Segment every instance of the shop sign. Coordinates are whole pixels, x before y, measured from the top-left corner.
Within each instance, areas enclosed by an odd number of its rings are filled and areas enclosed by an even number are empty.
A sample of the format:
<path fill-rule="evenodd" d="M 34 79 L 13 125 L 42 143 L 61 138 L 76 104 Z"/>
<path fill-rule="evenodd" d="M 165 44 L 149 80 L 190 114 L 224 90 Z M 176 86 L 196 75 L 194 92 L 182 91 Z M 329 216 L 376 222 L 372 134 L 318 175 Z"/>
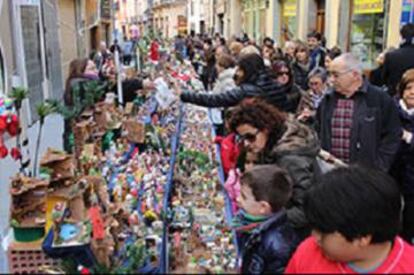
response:
<path fill-rule="evenodd" d="M 383 13 L 384 9 L 384 0 L 355 0 L 354 3 L 354 14 L 368 14 Z"/>
<path fill-rule="evenodd" d="M 403 25 L 407 23 L 414 23 L 414 0 L 403 0 L 401 18 L 401 25 Z"/>
<path fill-rule="evenodd" d="M 297 0 L 285 0 L 283 6 L 283 16 L 286 17 L 291 17 L 296 16 Z"/>
<path fill-rule="evenodd" d="M 181 32 L 186 32 L 187 30 L 187 18 L 184 16 L 180 15 L 179 17 L 178 15 L 178 25 L 177 23 L 178 31 Z"/>
<path fill-rule="evenodd" d="M 111 18 L 111 0 L 101 0 L 101 18 L 104 19 L 110 20 Z"/>

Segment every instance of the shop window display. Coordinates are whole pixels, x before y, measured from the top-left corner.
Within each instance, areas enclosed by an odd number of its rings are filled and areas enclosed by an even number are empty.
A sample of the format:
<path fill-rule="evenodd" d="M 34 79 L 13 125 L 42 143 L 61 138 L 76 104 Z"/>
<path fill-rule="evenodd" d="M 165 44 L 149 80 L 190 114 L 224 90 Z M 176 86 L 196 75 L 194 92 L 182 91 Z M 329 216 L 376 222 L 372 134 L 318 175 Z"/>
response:
<path fill-rule="evenodd" d="M 287 41 L 292 39 L 295 38 L 297 30 L 297 8 L 296 10 L 297 4 L 297 0 L 286 0 L 282 2 L 282 32 L 284 41 Z"/>
<path fill-rule="evenodd" d="M 352 53 L 359 58 L 363 65 L 363 68 L 367 70 L 375 67 L 375 59 L 383 50 L 383 45 L 385 44 L 386 30 L 386 22 L 388 14 L 388 8 L 389 0 L 354 0 L 353 5 L 353 10 L 351 31 L 350 48 Z"/>
<path fill-rule="evenodd" d="M 257 40 L 262 40 L 263 36 L 266 32 L 266 2 L 262 0 L 252 0 L 243 2 L 243 7 L 244 11 L 243 14 L 244 30 L 249 36 L 249 37 L 253 38 Z"/>

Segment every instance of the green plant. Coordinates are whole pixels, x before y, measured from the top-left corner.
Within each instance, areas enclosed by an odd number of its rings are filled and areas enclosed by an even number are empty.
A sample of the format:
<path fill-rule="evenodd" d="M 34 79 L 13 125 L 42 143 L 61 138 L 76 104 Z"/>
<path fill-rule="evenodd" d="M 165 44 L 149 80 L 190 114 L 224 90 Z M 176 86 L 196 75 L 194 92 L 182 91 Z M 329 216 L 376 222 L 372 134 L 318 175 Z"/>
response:
<path fill-rule="evenodd" d="M 47 100 L 47 103 L 55 108 L 57 113 L 61 114 L 64 118 L 69 120 L 77 117 L 86 109 L 92 106 L 96 103 L 102 98 L 105 93 L 107 89 L 109 84 L 105 82 L 103 83 L 96 81 L 83 81 L 74 86 L 72 90 L 73 106 L 67 106 L 59 101 L 57 100 Z"/>
<path fill-rule="evenodd" d="M 135 273 L 139 270 L 138 269 L 144 266 L 145 261 L 147 257 L 145 244 L 142 242 L 137 241 L 137 242 L 131 245 L 127 248 L 127 256 L 129 260 L 129 262 L 126 268 L 125 269 L 126 273 L 131 274 Z"/>
<path fill-rule="evenodd" d="M 23 100 L 27 98 L 29 93 L 28 89 L 27 89 L 23 87 L 13 87 L 11 92 L 8 96 L 14 100 L 14 104 L 17 112 L 19 112 L 21 108 Z"/>
<path fill-rule="evenodd" d="M 198 151 L 192 150 L 184 150 L 178 153 L 178 160 L 182 165 L 183 161 L 186 161 L 195 164 L 199 170 L 205 171 L 209 169 L 210 169 L 211 163 L 210 165 L 210 160 L 207 154 Z"/>
<path fill-rule="evenodd" d="M 33 168 L 33 175 L 36 176 L 37 174 L 37 169 L 39 153 L 41 137 L 42 135 L 42 131 L 46 117 L 56 111 L 55 107 L 50 104 L 46 102 L 45 103 L 39 104 L 36 108 L 37 115 L 39 116 L 39 128 L 35 152 L 35 156 Z"/>
<path fill-rule="evenodd" d="M 145 240 L 139 240 L 131 244 L 126 247 L 126 252 L 109 268 L 99 263 L 92 269 L 92 273 L 99 274 L 137 274 L 139 268 L 143 267 L 149 255 L 146 253 Z"/>
<path fill-rule="evenodd" d="M 68 258 L 70 257 L 62 259 L 61 267 L 65 274 L 79 274 L 79 272 L 77 268 L 78 266 L 76 262 L 73 258 Z"/>

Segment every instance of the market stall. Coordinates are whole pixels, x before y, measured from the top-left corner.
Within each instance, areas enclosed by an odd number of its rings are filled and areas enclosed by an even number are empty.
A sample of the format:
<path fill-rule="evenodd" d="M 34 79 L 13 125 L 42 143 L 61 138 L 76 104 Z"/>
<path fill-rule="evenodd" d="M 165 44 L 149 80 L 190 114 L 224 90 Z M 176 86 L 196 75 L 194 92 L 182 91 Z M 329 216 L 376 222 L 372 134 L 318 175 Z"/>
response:
<path fill-rule="evenodd" d="M 12 222 L 17 242 L 41 244 L 45 257 L 60 260 L 43 270 L 66 272 L 75 272 L 78 268 L 94 273 L 132 273 L 235 272 L 237 268 L 237 247 L 233 233 L 229 228 L 231 213 L 229 202 L 222 185 L 224 180 L 213 140 L 213 129 L 206 110 L 183 105 L 178 101 L 177 90 L 202 89 L 202 84 L 191 76 L 191 64 L 172 63 L 168 64 L 150 64 L 145 68 L 156 84 L 156 91 L 150 95 L 140 95 L 137 100 L 122 107 L 117 105 L 113 97 L 107 96 L 105 101 L 98 101 L 82 111 L 72 124 L 75 145 L 73 154 L 51 149 L 41 159 L 40 175 L 36 178 L 18 176 L 13 180 L 13 193 Z"/>

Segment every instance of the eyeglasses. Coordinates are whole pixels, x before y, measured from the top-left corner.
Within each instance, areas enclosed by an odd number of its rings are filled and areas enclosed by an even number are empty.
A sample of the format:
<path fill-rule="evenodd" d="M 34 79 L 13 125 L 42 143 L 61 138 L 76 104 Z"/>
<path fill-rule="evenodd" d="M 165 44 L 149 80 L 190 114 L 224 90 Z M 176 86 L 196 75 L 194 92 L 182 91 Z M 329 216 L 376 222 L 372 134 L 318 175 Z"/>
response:
<path fill-rule="evenodd" d="M 349 69 L 341 72 L 329 71 L 328 74 L 330 77 L 336 78 L 340 78 L 339 77 L 348 73 L 352 71 L 354 69 Z"/>
<path fill-rule="evenodd" d="M 257 130 L 256 133 L 247 133 L 243 135 L 237 134 L 236 135 L 236 142 L 239 143 L 243 143 L 244 141 L 248 141 L 250 143 L 254 143 L 256 140 L 257 136 L 260 132 L 260 130 Z"/>

